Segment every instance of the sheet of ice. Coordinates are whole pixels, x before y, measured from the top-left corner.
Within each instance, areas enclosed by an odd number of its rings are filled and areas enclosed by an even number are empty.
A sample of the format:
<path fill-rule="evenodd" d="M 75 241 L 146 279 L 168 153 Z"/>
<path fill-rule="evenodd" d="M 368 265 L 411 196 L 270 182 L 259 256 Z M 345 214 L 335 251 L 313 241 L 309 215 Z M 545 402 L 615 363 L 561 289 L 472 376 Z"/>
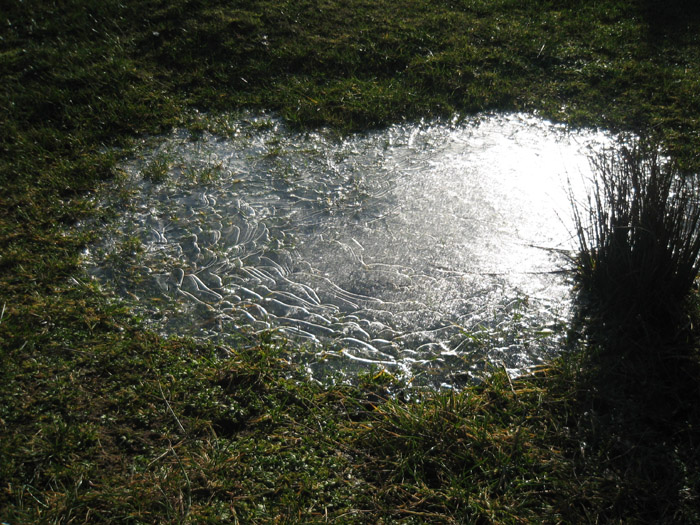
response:
<path fill-rule="evenodd" d="M 409 374 L 419 383 L 454 385 L 472 376 L 488 361 L 500 362 L 513 372 L 541 363 L 559 350 L 570 308 L 570 286 L 562 269 L 569 267 L 564 255 L 572 246 L 568 179 L 579 185 L 589 172 L 588 154 L 611 141 L 602 132 L 569 132 L 562 127 L 527 115 L 483 115 L 465 122 L 439 121 L 397 125 L 384 130 L 340 138 L 327 131 L 300 133 L 289 131 L 279 119 L 262 114 L 246 114 L 237 120 L 229 137 L 206 134 L 195 140 L 182 129 L 144 145 L 142 153 L 122 166 L 126 176 L 95 198 L 119 211 L 119 219 L 106 228 L 103 242 L 91 248 L 87 261 L 94 277 L 112 284 L 163 333 L 225 339 L 230 334 L 270 331 L 307 344 L 299 354 L 312 374 L 350 373 L 374 364 Z M 127 255 L 136 238 L 144 250 L 138 257 Z"/>

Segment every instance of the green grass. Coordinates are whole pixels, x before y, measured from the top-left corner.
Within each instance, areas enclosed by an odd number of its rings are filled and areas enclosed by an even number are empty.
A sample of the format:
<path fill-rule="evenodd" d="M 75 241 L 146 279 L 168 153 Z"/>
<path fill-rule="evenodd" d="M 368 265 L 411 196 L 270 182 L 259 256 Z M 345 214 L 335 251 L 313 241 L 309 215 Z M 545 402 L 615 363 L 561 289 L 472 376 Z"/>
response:
<path fill-rule="evenodd" d="M 150 334 L 111 294 L 88 281 L 80 267 L 80 251 L 100 232 L 74 228 L 77 222 L 109 216 L 109 210 L 94 210 L 86 195 L 114 173 L 121 149 L 140 137 L 183 125 L 202 130 L 196 110 L 214 113 L 248 107 L 275 110 L 296 127 L 330 126 L 342 132 L 381 126 L 401 120 L 493 110 L 530 110 L 562 122 L 631 131 L 654 131 L 683 168 L 697 170 L 700 78 L 698 12 L 680 1 L 661 11 L 650 1 L 421 0 L 393 1 L 82 0 L 67 4 L 29 0 L 4 6 L 0 15 L 0 452 L 0 520 L 11 523 L 128 522 L 544 523 L 698 523 L 700 481 L 697 337 L 691 332 L 645 363 L 594 350 L 557 361 L 537 374 L 511 383 L 498 369 L 484 384 L 453 393 L 407 393 L 384 374 L 365 376 L 358 385 L 325 387 L 311 383 L 284 360 L 284 351 L 264 341 L 243 341 L 229 350 Z M 157 183 L 163 170 L 155 163 L 150 176 Z"/>

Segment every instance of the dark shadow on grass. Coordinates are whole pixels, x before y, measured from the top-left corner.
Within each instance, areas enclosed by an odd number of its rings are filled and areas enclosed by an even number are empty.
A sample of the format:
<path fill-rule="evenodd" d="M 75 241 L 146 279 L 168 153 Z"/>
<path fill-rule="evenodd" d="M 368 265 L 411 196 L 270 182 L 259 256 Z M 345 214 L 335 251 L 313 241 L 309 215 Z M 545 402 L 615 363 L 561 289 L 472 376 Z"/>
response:
<path fill-rule="evenodd" d="M 668 523 L 700 523 L 700 367 L 696 345 L 678 342 L 673 345 L 658 340 L 656 350 L 633 348 L 621 354 L 619 343 L 616 349 L 598 347 L 586 356 L 578 382 L 578 393 L 575 412 L 575 432 L 580 443 L 580 451 L 574 459 L 578 476 L 587 480 L 602 497 L 593 512 L 599 522 Z M 595 502 L 599 499 L 594 495 L 588 501 Z"/>
<path fill-rule="evenodd" d="M 700 3 L 695 0 L 639 0 L 639 11 L 641 16 L 646 22 L 649 29 L 648 34 L 651 39 L 676 39 L 696 30 L 700 22 Z"/>

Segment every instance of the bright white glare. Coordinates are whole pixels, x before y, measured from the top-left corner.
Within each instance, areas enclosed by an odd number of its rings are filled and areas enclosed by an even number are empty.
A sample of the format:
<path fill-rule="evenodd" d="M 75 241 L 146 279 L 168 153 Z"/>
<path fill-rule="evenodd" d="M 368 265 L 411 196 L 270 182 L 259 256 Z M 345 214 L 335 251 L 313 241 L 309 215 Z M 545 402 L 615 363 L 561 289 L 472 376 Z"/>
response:
<path fill-rule="evenodd" d="M 435 122 L 396 125 L 387 129 L 338 139 L 326 132 L 293 133 L 274 117 L 248 114 L 236 122 L 236 131 L 228 139 L 207 134 L 194 142 L 185 131 L 176 131 L 122 166 L 129 178 L 122 189 L 130 198 L 120 201 L 114 188 L 99 197 L 104 205 L 123 207 L 119 222 L 92 253 L 90 262 L 95 277 L 114 283 L 127 297 L 138 297 L 137 307 L 164 332 L 225 339 L 227 334 L 273 330 L 317 349 L 305 357 L 311 372 L 322 375 L 326 369 L 354 370 L 372 363 L 424 378 L 430 384 L 454 384 L 453 377 L 469 375 L 488 359 L 518 371 L 538 363 L 560 350 L 562 326 L 570 312 L 570 287 L 561 271 L 568 264 L 562 254 L 573 248 L 568 180 L 579 182 L 589 175 L 588 153 L 611 142 L 605 134 L 591 131 L 570 132 L 560 126 L 526 115 L 483 115 L 463 123 Z M 146 251 L 128 272 L 114 262 L 125 239 L 140 238 Z M 168 171 L 162 183 L 143 177 L 159 167 Z"/>

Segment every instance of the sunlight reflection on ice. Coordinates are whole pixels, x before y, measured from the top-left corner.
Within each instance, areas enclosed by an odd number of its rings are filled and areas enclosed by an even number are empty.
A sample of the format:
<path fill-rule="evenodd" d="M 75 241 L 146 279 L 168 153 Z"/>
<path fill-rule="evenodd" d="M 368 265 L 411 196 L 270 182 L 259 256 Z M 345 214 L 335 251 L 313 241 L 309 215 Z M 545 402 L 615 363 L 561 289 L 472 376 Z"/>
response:
<path fill-rule="evenodd" d="M 571 133 L 562 128 L 528 115 L 484 115 L 461 123 L 440 121 L 397 125 L 384 130 L 338 138 L 328 132 L 294 133 L 278 119 L 262 114 L 244 114 L 228 138 L 206 134 L 195 141 L 182 129 L 143 147 L 142 154 L 121 166 L 128 177 L 98 197 L 102 205 L 120 209 L 120 217 L 87 259 L 94 276 L 117 287 L 125 297 L 139 297 L 135 307 L 162 332 L 222 340 L 230 333 L 270 331 L 308 344 L 299 355 L 311 373 L 319 377 L 331 372 L 352 373 L 374 364 L 405 373 L 421 384 L 456 385 L 476 374 L 486 361 L 501 363 L 514 373 L 542 362 L 559 350 L 570 308 L 570 287 L 560 270 L 568 266 L 562 253 L 572 248 L 567 179 L 578 185 L 589 172 L 588 153 L 611 141 L 605 134 L 591 131 Z M 126 266 L 122 253 L 127 240 L 136 238 L 145 249 Z M 163 182 L 150 175 L 156 167 L 163 170 Z"/>

